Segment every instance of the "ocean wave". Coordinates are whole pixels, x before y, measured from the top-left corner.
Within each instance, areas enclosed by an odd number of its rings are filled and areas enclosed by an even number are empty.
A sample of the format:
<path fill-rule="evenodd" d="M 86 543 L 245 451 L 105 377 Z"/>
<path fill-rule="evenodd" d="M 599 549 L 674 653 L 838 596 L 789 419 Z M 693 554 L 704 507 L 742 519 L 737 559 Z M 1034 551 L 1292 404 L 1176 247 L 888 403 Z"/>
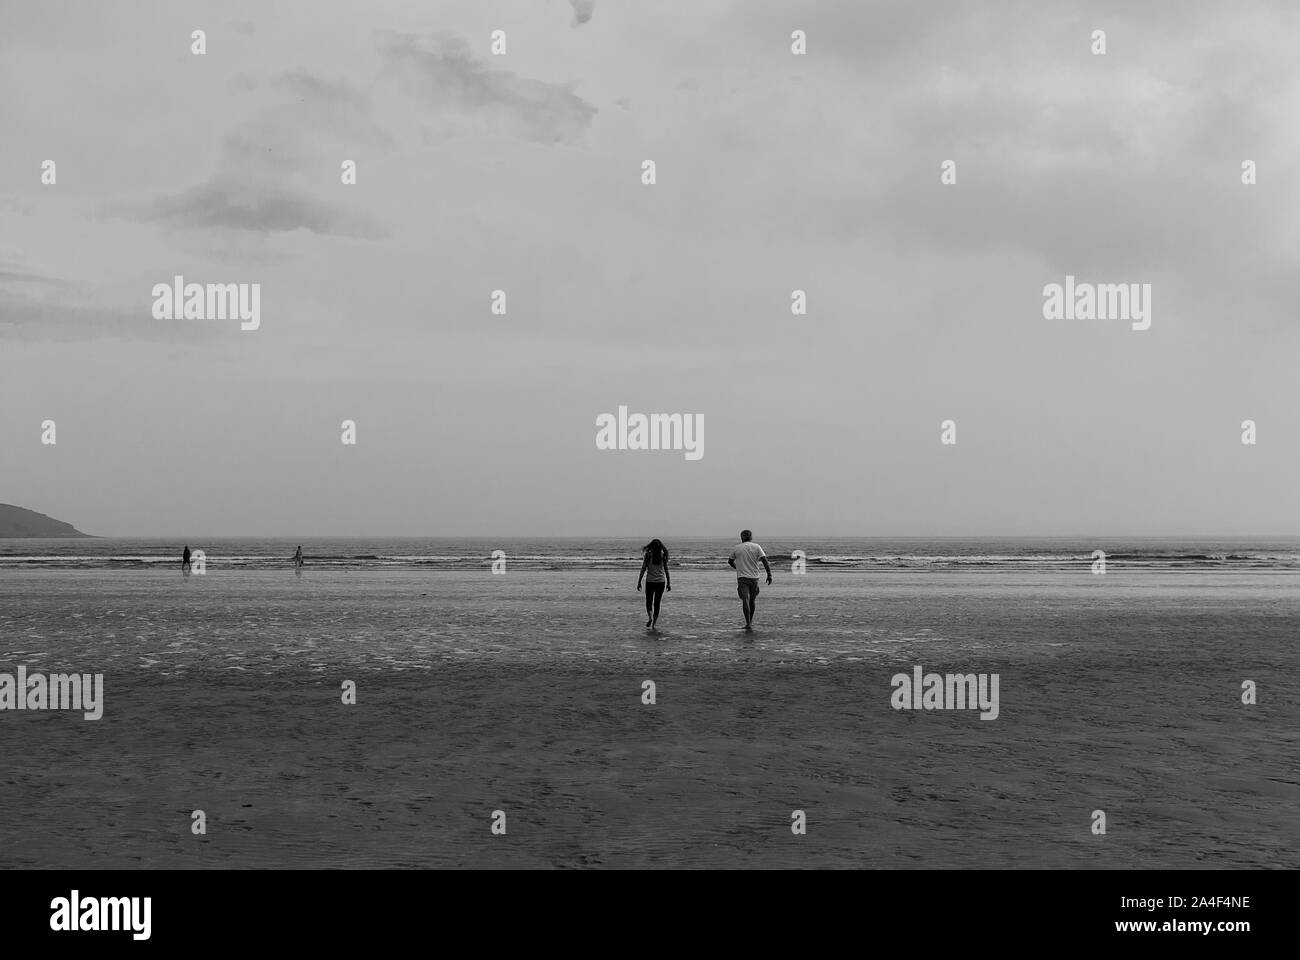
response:
<path fill-rule="evenodd" d="M 809 567 L 831 570 L 1000 568 L 1005 569 L 1066 569 L 1093 564 L 1092 554 L 1029 553 L 1025 554 L 953 554 L 809 555 L 804 559 Z M 1300 553 L 1222 553 L 1157 551 L 1106 554 L 1107 569 L 1137 568 L 1245 568 L 1300 569 Z M 404 567 L 454 569 L 490 568 L 494 559 L 489 555 L 447 554 L 361 554 L 305 555 L 307 567 L 366 569 Z M 46 555 L 0 555 L 0 568 L 71 569 L 153 569 L 180 566 L 177 555 Z M 577 569 L 636 569 L 642 560 L 638 554 L 506 554 L 510 567 L 554 570 Z M 259 569 L 292 567 L 292 558 L 259 554 L 225 554 L 205 550 L 206 567 Z M 671 569 L 727 569 L 724 556 L 680 556 L 670 559 Z M 790 564 L 791 556 L 768 555 L 774 566 Z"/>

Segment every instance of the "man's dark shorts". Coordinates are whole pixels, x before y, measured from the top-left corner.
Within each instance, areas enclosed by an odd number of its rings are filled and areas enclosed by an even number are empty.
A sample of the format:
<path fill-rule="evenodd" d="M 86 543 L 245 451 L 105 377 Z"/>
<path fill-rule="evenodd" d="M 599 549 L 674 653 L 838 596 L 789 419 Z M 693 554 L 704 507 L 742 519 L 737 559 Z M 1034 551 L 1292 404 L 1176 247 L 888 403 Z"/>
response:
<path fill-rule="evenodd" d="M 738 594 L 742 601 L 753 601 L 759 593 L 759 582 L 757 578 L 742 577 L 738 577 L 737 581 L 738 587 Z"/>

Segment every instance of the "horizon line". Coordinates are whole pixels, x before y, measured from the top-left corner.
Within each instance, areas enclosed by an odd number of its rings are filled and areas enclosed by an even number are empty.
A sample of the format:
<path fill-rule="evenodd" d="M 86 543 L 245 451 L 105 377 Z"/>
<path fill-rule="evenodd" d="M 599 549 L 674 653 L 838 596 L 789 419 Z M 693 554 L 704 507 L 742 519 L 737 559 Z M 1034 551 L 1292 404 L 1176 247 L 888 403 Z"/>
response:
<path fill-rule="evenodd" d="M 400 540 L 464 539 L 469 540 L 517 539 L 522 540 L 641 540 L 641 536 L 602 534 L 429 534 L 425 533 L 321 534 L 260 534 L 155 533 L 151 534 L 107 535 L 83 534 L 76 536 L 36 537 L 0 537 L 0 541 L 38 540 L 115 539 L 161 540 L 195 539 L 340 540 L 391 539 Z M 938 540 L 1047 539 L 1109 540 L 1146 538 L 1155 539 L 1300 539 L 1300 533 L 1104 533 L 984 533 L 980 534 L 830 533 L 779 533 L 761 535 L 770 539 L 892 539 L 907 540 L 934 539 Z M 659 539 L 700 540 L 729 540 L 740 535 L 736 534 L 709 535 L 668 533 L 659 535 Z"/>

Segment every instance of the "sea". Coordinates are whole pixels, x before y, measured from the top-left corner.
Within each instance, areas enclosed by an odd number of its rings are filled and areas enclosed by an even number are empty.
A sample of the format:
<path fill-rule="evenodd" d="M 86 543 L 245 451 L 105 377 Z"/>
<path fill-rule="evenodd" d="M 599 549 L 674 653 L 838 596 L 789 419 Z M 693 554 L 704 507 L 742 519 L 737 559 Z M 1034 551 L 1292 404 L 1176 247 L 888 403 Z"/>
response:
<path fill-rule="evenodd" d="M 89 538 L 85 539 L 0 540 L 0 573 L 12 569 L 145 569 L 178 565 L 183 547 L 204 550 L 208 568 L 275 568 L 289 565 L 297 545 L 303 546 L 307 563 L 314 568 L 359 570 L 399 567 L 463 570 L 491 567 L 495 551 L 504 551 L 508 569 L 614 569 L 639 565 L 643 540 L 603 538 L 320 538 L 301 540 L 266 538 L 209 538 L 188 543 L 150 539 Z M 1045 538 L 782 538 L 761 541 L 773 563 L 791 561 L 800 550 L 807 568 L 822 570 L 958 570 L 980 567 L 994 570 L 1063 571 L 1091 568 L 1097 550 L 1103 551 L 1108 569 L 1300 571 L 1300 537 L 1266 539 L 1115 538 L 1111 539 Z M 704 570 L 723 565 L 733 543 L 725 539 L 667 539 L 673 568 Z"/>

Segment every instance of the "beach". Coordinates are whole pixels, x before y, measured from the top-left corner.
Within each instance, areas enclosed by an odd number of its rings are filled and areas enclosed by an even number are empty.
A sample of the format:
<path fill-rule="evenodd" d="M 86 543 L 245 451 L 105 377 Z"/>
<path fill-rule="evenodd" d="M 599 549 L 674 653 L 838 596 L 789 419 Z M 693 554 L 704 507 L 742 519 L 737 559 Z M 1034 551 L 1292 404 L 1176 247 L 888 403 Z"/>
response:
<path fill-rule="evenodd" d="M 0 581 L 0 670 L 103 672 L 104 717 L 94 722 L 70 712 L 0 712 L 0 867 L 470 867 L 503 868 L 1296 867 L 1300 823 L 1300 659 L 1295 644 L 1300 605 L 1294 571 L 1015 571 L 820 570 L 792 576 L 787 559 L 760 595 L 754 635 L 743 635 L 733 577 L 727 569 L 674 571 L 658 635 L 647 633 L 633 569 L 362 569 L 222 569 L 183 579 L 176 569 L 6 570 Z M 1001 708 L 993 721 L 972 710 L 894 710 L 890 677 L 924 671 L 998 674 Z M 1242 704 L 1242 680 L 1258 684 L 1258 703 Z M 806 813 L 807 834 L 791 833 L 793 811 Z M 1092 833 L 1093 811 L 1106 812 L 1106 835 Z M 194 810 L 204 811 L 206 834 L 190 832 Z M 344 682 L 356 683 L 355 705 L 342 703 Z M 491 832 L 496 810 L 505 812 L 506 834 Z M 655 704 L 642 703 L 645 680 L 655 683 Z"/>

